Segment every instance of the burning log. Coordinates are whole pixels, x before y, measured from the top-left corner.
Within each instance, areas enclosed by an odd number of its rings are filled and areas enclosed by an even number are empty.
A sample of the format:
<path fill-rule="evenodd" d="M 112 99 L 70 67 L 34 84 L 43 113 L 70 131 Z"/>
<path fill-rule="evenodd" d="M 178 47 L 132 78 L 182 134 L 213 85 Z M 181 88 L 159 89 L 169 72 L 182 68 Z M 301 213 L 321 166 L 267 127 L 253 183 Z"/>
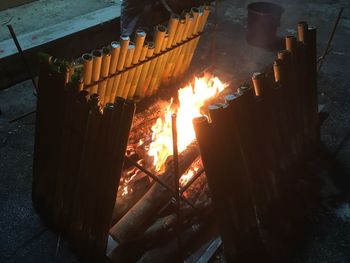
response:
<path fill-rule="evenodd" d="M 124 243 L 133 239 L 140 235 L 145 231 L 152 221 L 152 216 L 171 198 L 171 194 L 159 184 L 155 183 L 151 188 L 111 229 L 110 228 L 110 233 L 113 238 L 121 243 Z M 198 156 L 198 152 L 196 144 L 192 143 L 179 155 L 179 173 L 183 174 L 192 163 Z M 163 182 L 168 183 L 173 180 L 174 175 L 172 168 L 158 176 Z"/>

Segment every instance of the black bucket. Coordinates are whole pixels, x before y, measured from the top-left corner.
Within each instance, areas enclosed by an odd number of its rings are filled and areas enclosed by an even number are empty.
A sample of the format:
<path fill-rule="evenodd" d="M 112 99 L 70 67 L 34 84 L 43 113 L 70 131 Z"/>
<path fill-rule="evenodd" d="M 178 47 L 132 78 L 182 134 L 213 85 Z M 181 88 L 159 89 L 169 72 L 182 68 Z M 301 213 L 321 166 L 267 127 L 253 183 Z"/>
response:
<path fill-rule="evenodd" d="M 246 39 L 249 44 L 260 47 L 267 48 L 273 48 L 276 44 L 277 40 L 276 36 L 277 28 L 279 27 L 280 23 L 281 16 L 285 9 L 279 5 L 273 3 L 267 2 L 255 2 L 248 5 L 248 23 Z"/>

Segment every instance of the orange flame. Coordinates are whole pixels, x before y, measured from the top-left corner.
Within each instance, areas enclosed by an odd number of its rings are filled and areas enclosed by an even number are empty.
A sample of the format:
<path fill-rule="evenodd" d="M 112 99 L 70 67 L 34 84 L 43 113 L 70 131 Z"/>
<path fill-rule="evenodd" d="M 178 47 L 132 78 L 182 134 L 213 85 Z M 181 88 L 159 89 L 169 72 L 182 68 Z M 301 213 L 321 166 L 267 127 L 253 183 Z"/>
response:
<path fill-rule="evenodd" d="M 228 85 L 223 83 L 216 77 L 203 77 L 201 78 L 196 78 L 194 86 L 190 85 L 183 88 L 178 91 L 179 105 L 177 112 L 178 148 L 180 154 L 195 138 L 195 133 L 193 128 L 192 121 L 195 118 L 203 115 L 201 112 L 201 108 L 207 100 L 216 96 L 220 92 L 224 90 Z M 173 102 L 172 98 L 164 110 L 164 115 L 158 118 L 152 129 L 152 141 L 149 148 L 148 154 L 153 157 L 153 164 L 156 171 L 161 172 L 167 159 L 173 152 L 171 119 Z"/>

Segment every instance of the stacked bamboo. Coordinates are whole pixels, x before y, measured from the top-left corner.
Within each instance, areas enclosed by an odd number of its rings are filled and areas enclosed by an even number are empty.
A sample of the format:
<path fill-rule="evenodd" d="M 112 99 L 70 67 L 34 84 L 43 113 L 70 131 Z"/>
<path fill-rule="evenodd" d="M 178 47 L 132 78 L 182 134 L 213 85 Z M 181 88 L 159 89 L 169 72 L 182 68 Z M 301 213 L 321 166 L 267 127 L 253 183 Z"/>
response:
<path fill-rule="evenodd" d="M 47 222 L 66 236 L 72 241 L 72 246 L 79 250 L 82 255 L 97 261 L 101 257 L 105 255 L 108 233 L 121 173 L 130 130 L 135 109 L 134 103 L 117 96 L 115 103 L 106 103 L 103 112 L 100 107 L 99 94 L 95 93 L 91 94 L 82 89 L 83 81 L 89 81 L 88 73 L 81 76 L 75 73 L 67 84 L 67 74 L 71 74 L 71 70 L 61 63 L 53 63 L 49 56 L 41 65 L 38 89 L 37 123 L 35 138 L 35 154 L 33 172 L 33 199 L 36 206 Z M 92 70 L 96 64 L 106 65 L 109 59 L 105 57 L 110 52 L 103 49 L 103 52 L 94 52 L 94 56 L 85 56 L 87 65 L 92 61 Z M 107 81 L 96 85 L 96 92 L 106 88 Z M 103 65 L 101 73 L 105 74 L 107 70 Z M 97 77 L 93 73 L 90 78 Z"/>
<path fill-rule="evenodd" d="M 146 37 L 146 32 L 140 29 L 136 31 L 134 41 L 135 42 L 131 42 L 129 36 L 121 36 L 119 41 L 114 41 L 109 45 L 99 50 L 95 50 L 90 53 L 83 54 L 79 59 L 82 63 L 79 72 L 82 68 L 83 80 L 83 88 L 89 91 L 90 95 L 95 93 L 99 94 L 101 106 L 113 102 L 117 95 L 125 99 L 138 100 L 154 95 L 161 86 L 173 83 L 181 78 L 189 68 L 200 37 L 206 23 L 210 10 L 209 6 L 203 6 L 198 8 L 193 8 L 189 11 L 185 11 L 180 16 L 176 15 L 171 16 L 167 25 L 159 25 L 155 27 L 153 42 L 145 41 Z"/>
<path fill-rule="evenodd" d="M 307 210 L 308 201 L 299 189 L 297 197 L 295 193 L 298 180 L 307 180 L 304 174 L 290 172 L 292 167 L 300 160 L 319 142 L 317 105 L 316 64 L 316 28 L 309 28 L 305 21 L 298 24 L 298 40 L 293 36 L 286 36 L 286 50 L 280 51 L 273 67 L 264 73 L 253 73 L 251 87 L 242 87 L 235 93 L 225 97 L 227 103 L 211 105 L 208 109 L 210 121 L 205 117 L 196 118 L 193 122 L 204 166 L 221 230 L 221 235 L 224 243 L 226 256 L 229 262 L 272 262 L 274 257 L 269 253 L 267 239 L 278 236 L 284 243 L 283 234 L 289 238 L 296 233 L 296 224 L 301 221 Z"/>

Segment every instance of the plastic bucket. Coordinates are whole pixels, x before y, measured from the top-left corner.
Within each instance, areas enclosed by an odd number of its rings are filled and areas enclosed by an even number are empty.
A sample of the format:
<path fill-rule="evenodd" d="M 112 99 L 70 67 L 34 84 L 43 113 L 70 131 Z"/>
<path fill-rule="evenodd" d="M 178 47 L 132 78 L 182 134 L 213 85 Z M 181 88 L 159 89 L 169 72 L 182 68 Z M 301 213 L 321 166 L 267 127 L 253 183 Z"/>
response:
<path fill-rule="evenodd" d="M 279 5 L 273 3 L 267 2 L 255 2 L 247 5 L 248 15 L 248 22 L 246 38 L 247 42 L 252 45 L 267 48 L 272 48 L 276 43 L 276 35 L 277 29 L 280 25 L 280 21 L 282 13 L 284 12 L 284 8 Z"/>

